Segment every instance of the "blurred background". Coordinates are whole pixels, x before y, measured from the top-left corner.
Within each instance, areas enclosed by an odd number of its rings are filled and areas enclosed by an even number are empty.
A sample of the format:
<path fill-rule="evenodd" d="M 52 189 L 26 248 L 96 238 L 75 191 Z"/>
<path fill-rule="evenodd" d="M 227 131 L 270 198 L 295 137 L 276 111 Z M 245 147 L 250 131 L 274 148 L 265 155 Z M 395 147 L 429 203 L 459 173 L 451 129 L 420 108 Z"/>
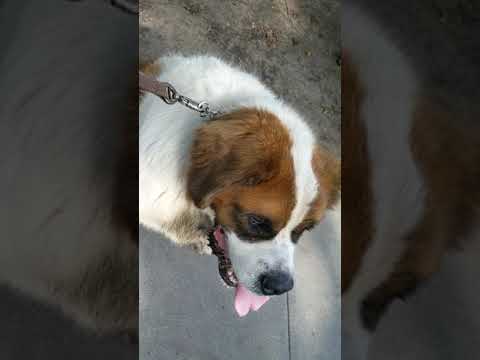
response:
<path fill-rule="evenodd" d="M 451 109 L 465 116 L 471 123 L 472 132 L 478 128 L 480 65 L 480 2 L 471 0 L 442 0 L 414 1 L 392 0 L 386 1 L 364 0 L 343 0 L 360 8 L 379 25 L 388 37 L 407 57 L 413 63 L 422 84 L 428 93 L 438 97 Z M 480 292 L 475 284 L 480 274 L 480 243 L 464 242 L 462 248 L 452 251 L 445 257 L 439 272 L 434 274 L 430 280 L 421 285 L 416 293 L 405 302 L 398 300 L 394 302 L 380 322 L 371 344 L 368 360 L 448 360 L 452 359 L 473 360 L 478 358 L 478 342 L 480 338 L 480 317 L 477 310 L 480 305 Z M 456 171 L 453 163 L 451 171 Z"/>
<path fill-rule="evenodd" d="M 65 1 L 8 0 L 0 2 L 0 99 L 0 248 L 2 261 L 9 264 L 22 264 L 22 259 L 9 256 L 9 250 L 19 248 L 32 258 L 42 258 L 38 250 L 76 238 L 79 246 L 94 246 L 98 237 L 107 237 L 100 243 L 119 241 L 109 215 L 115 200 L 112 195 L 118 175 L 116 168 L 120 153 L 119 146 L 126 124 L 136 124 L 137 118 L 127 116 L 125 96 L 136 74 L 138 57 L 138 18 L 112 6 L 109 1 Z M 8 273 L 9 265 L 2 263 L 0 267 L 0 356 L 2 360 L 79 359 L 138 359 L 138 348 L 123 334 L 100 337 L 79 327 L 56 306 L 47 305 L 7 286 L 12 278 L 21 278 L 21 265 L 13 266 L 18 273 Z M 52 258 L 43 264 L 52 271 L 60 271 L 56 264 L 76 260 L 67 256 L 63 258 Z M 31 282 L 44 281 L 41 274 L 29 274 Z"/>

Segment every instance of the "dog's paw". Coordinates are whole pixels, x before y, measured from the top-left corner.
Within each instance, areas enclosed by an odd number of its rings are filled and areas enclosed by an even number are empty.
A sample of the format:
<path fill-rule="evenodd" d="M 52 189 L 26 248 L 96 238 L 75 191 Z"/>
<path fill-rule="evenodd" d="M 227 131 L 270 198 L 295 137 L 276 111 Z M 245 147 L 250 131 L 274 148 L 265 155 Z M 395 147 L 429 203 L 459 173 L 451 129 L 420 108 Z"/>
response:
<path fill-rule="evenodd" d="M 212 254 L 212 250 L 209 245 L 209 243 L 208 236 L 202 236 L 199 240 L 194 243 L 190 244 L 190 248 L 198 254 L 203 255 L 210 255 Z"/>

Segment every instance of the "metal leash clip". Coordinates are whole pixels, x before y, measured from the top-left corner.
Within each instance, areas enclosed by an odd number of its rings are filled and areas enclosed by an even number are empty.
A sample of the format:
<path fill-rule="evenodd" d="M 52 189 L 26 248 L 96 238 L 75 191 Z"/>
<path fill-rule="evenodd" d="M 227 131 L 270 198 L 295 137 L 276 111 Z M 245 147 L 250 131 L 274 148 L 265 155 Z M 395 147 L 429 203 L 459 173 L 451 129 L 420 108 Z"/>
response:
<path fill-rule="evenodd" d="M 218 112 L 211 111 L 209 105 L 206 101 L 198 102 L 195 101 L 185 96 L 179 95 L 178 96 L 178 101 L 185 106 L 195 111 L 199 112 L 201 117 L 212 116 L 214 116 L 218 114 Z"/>
<path fill-rule="evenodd" d="M 161 99 L 166 103 L 170 105 L 174 104 L 175 103 L 179 100 L 179 96 L 176 91 L 171 85 L 167 83 L 166 92 L 166 96 L 161 96 Z"/>
<path fill-rule="evenodd" d="M 219 111 L 212 111 L 209 105 L 206 101 L 198 102 L 192 99 L 182 95 L 180 95 L 172 85 L 166 82 L 161 82 L 140 72 L 139 73 L 139 87 L 141 90 L 149 92 L 158 96 L 166 103 L 170 105 L 174 104 L 178 102 L 183 105 L 192 110 L 199 112 L 201 117 L 212 117 L 218 115 Z"/>

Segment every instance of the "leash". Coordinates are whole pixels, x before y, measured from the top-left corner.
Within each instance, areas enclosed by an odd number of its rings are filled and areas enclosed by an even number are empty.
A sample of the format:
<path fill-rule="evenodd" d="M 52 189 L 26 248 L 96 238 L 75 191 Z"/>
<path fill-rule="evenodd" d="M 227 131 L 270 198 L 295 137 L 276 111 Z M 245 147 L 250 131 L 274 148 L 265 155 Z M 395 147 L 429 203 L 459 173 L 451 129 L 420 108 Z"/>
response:
<path fill-rule="evenodd" d="M 178 93 L 172 85 L 166 82 L 161 82 L 140 72 L 139 73 L 139 88 L 144 91 L 149 92 L 159 97 L 167 104 L 172 105 L 176 103 L 179 103 L 192 110 L 199 112 L 201 117 L 212 117 L 217 116 L 220 112 L 211 110 L 209 104 L 205 101 L 198 102 L 191 99 Z"/>

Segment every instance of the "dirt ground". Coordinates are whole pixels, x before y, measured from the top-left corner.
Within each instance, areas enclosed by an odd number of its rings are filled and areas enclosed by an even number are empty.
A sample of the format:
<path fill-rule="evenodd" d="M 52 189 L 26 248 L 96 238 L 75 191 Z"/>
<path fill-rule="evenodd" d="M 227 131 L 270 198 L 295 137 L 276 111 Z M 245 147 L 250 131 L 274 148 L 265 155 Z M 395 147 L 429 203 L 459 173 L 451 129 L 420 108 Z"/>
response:
<path fill-rule="evenodd" d="M 340 150 L 340 46 L 339 1 L 329 0 L 303 0 L 299 1 L 285 0 L 260 1 L 252 0 L 232 1 L 214 0 L 140 0 L 140 61 L 148 61 L 170 52 L 180 52 L 186 55 L 204 53 L 217 55 L 257 75 L 279 95 L 291 104 L 310 121 L 320 141 L 338 154 Z"/>

